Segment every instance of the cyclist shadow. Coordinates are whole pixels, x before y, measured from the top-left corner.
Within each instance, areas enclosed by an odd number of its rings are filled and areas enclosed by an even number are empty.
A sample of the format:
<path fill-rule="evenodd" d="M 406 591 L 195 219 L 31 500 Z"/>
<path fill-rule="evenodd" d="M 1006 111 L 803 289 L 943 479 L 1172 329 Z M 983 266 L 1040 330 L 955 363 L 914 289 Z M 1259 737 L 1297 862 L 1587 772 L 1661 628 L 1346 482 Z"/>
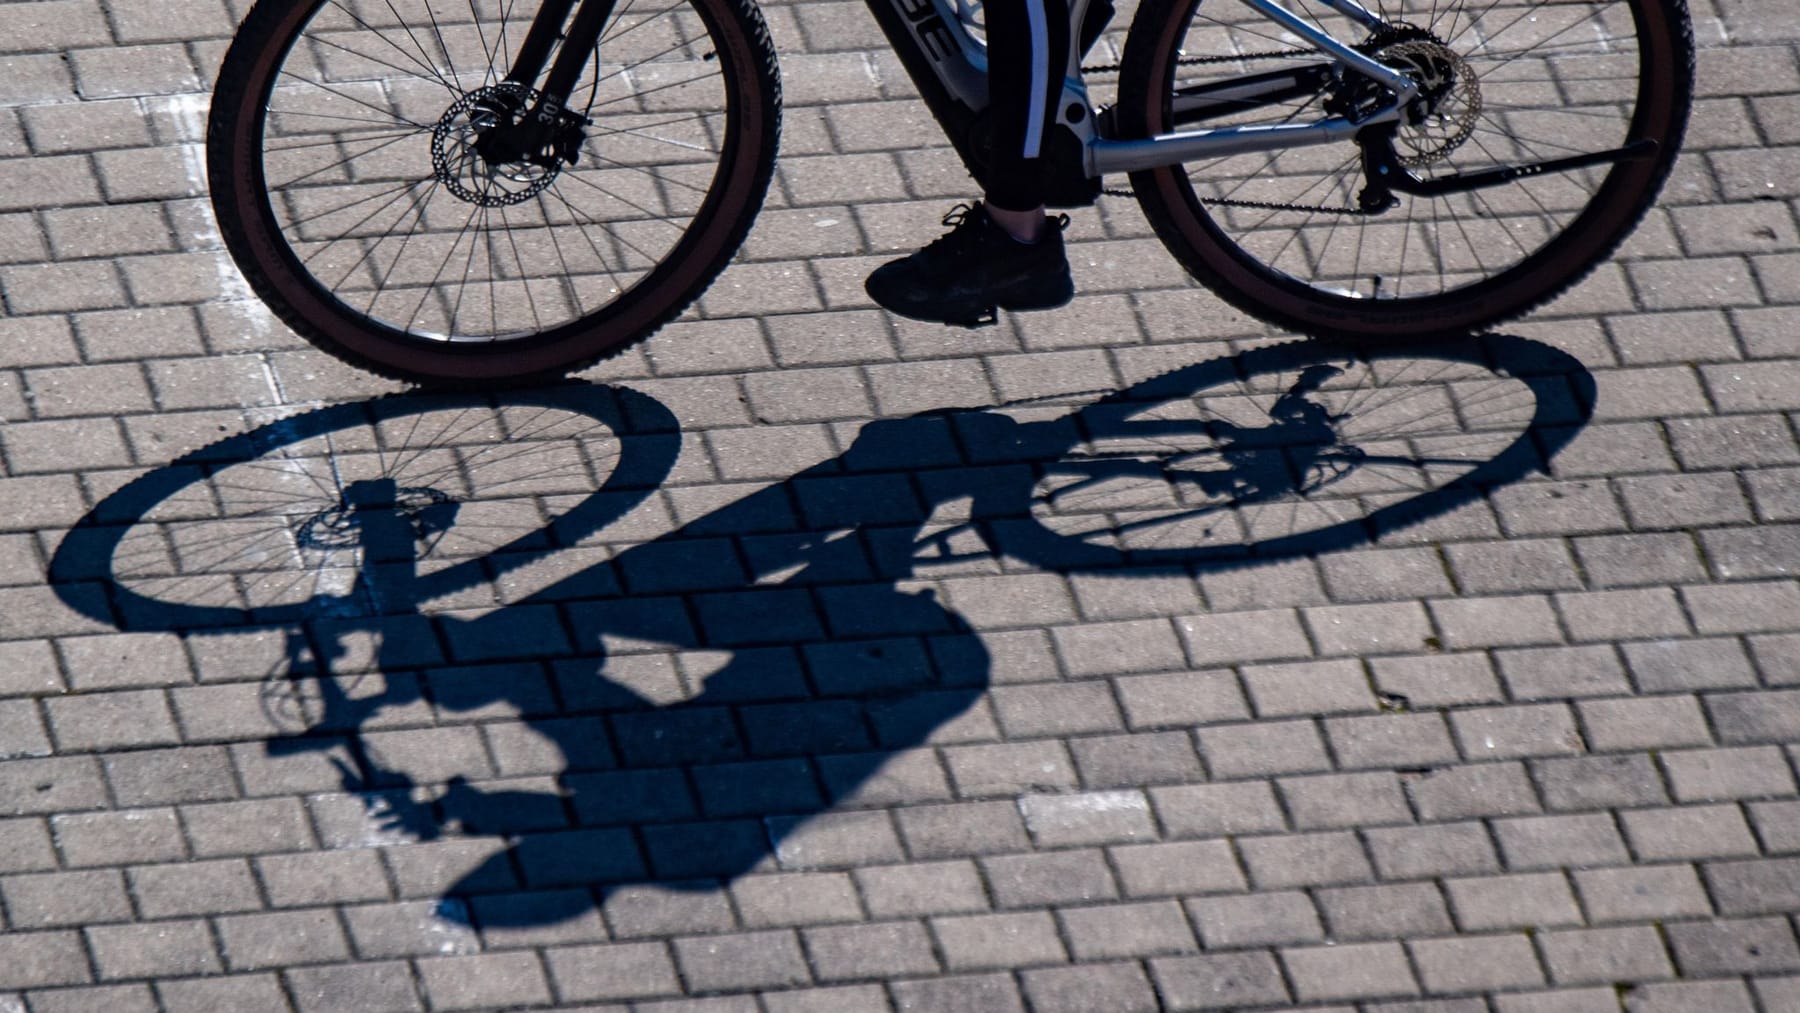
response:
<path fill-rule="evenodd" d="M 173 484 L 277 451 L 304 424 L 226 441 L 121 488 L 76 525 L 57 552 L 51 579 L 67 602 L 122 627 L 208 635 L 229 621 L 281 622 L 289 631 L 285 663 L 271 678 L 264 705 L 292 734 L 267 740 L 271 756 L 306 754 L 332 767 L 387 843 L 483 838 L 496 846 L 442 889 L 439 917 L 497 931 L 589 918 L 628 885 L 711 891 L 752 871 L 835 868 L 907 857 L 888 806 L 957 801 L 961 784 L 921 745 L 996 734 L 976 707 L 990 684 L 992 661 L 978 629 L 935 597 L 932 581 L 1023 571 L 1185 576 L 1348 548 L 1452 511 L 1543 467 L 1592 415 L 1593 378 L 1568 355 L 1523 339 L 1491 336 L 1431 349 L 1358 355 L 1311 342 L 1260 348 L 1167 373 L 1078 407 L 1053 403 L 928 413 L 867 424 L 841 455 L 565 577 L 485 616 L 427 612 L 448 571 L 424 572 L 421 554 L 464 521 L 471 501 L 390 475 L 337 481 L 321 508 L 286 520 L 294 538 L 355 546 L 358 560 L 348 590 L 261 613 L 213 607 L 171 614 L 128 585 L 116 568 L 119 531 L 150 517 Z M 596 411 L 622 441 L 649 448 L 629 475 L 630 502 L 651 494 L 674 464 L 673 416 L 649 398 L 623 389 L 575 388 L 557 397 L 599 399 Z M 622 502 L 590 509 L 591 498 L 483 565 L 491 575 L 568 551 L 626 512 Z M 469 770 L 450 773 L 431 745 L 478 743 Z M 346 632 L 385 631 L 371 659 L 353 661 Z M 385 447 L 384 460 L 421 459 L 431 447 Z M 109 586 L 111 605 L 97 604 L 94 581 Z"/>

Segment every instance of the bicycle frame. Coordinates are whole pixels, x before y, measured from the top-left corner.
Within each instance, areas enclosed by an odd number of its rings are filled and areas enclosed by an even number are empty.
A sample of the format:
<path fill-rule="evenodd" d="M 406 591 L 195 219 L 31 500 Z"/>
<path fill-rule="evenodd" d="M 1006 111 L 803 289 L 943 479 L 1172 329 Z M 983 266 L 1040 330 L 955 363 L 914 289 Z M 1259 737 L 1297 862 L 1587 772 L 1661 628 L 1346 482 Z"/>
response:
<path fill-rule="evenodd" d="M 1070 53 L 1057 120 L 1081 141 L 1081 169 L 1089 177 L 1237 154 L 1343 141 L 1367 126 L 1399 120 L 1401 110 L 1418 95 L 1417 85 L 1407 76 L 1376 61 L 1283 7 L 1277 0 L 1239 0 L 1328 56 L 1336 74 L 1347 68 L 1384 85 L 1396 98 L 1356 122 L 1337 115 L 1311 124 L 1209 128 L 1141 138 L 1106 137 L 1098 130 L 1082 75 L 1080 51 Z M 972 171 L 978 169 L 965 141 L 972 123 L 987 106 L 985 45 L 969 33 L 949 0 L 865 0 L 912 79 Z M 1272 95 L 1292 86 L 1298 72 L 1271 75 L 1230 97 L 1235 101 Z M 1381 18 L 1354 0 L 1313 0 L 1372 29 L 1382 25 Z M 1092 0 L 1070 0 L 1070 39 L 1079 39 Z"/>
<path fill-rule="evenodd" d="M 1142 138 L 1111 138 L 1100 131 L 1082 77 L 1081 52 L 1070 52 L 1056 119 L 1079 141 L 1079 170 L 1087 178 L 1208 158 L 1344 141 L 1366 127 L 1399 120 L 1402 109 L 1418 95 L 1417 85 L 1403 73 L 1383 65 L 1272 0 L 1239 0 L 1328 57 L 1333 75 L 1342 75 L 1346 69 L 1376 82 L 1395 95 L 1388 103 L 1355 120 L 1336 115 L 1308 124 L 1206 128 Z M 895 52 L 972 174 L 982 175 L 974 125 L 988 105 L 986 45 L 970 33 L 951 0 L 865 0 Z M 543 138 L 569 115 L 563 109 L 586 59 L 615 8 L 616 0 L 545 0 L 515 58 L 506 81 L 529 87 L 543 72 L 557 37 L 565 41 L 531 110 L 517 124 L 527 140 L 518 143 L 519 150 L 540 150 Z M 1235 102 L 1277 95 L 1313 71 L 1304 70 L 1250 78 L 1229 96 Z M 1354 0 L 1301 0 L 1321 4 L 1371 29 L 1381 26 L 1381 18 Z M 1092 0 L 1070 0 L 1070 39 L 1080 39 Z"/>

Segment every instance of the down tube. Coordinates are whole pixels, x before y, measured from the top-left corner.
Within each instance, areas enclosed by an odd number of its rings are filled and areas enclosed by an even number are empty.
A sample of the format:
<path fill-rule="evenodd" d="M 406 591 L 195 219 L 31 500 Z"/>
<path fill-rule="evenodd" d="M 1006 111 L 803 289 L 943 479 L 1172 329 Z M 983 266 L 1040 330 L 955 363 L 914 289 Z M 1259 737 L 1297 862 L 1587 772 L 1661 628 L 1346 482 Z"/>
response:
<path fill-rule="evenodd" d="M 972 129 L 979 114 L 987 105 L 987 84 L 984 71 L 972 63 L 963 52 L 961 25 L 952 25 L 932 0 L 865 0 L 868 7 L 934 117 L 972 175 L 982 179 Z"/>

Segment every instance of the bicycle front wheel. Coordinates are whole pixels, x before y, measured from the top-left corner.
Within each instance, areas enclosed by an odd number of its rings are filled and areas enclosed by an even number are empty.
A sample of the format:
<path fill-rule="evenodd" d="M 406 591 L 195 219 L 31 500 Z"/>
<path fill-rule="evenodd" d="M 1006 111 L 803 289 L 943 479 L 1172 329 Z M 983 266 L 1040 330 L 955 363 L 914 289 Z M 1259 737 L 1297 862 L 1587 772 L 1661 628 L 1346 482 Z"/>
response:
<path fill-rule="evenodd" d="M 1160 238 L 1198 280 L 1246 312 L 1308 333 L 1387 342 L 1469 332 L 1524 313 L 1569 288 L 1615 249 L 1648 209 L 1675 160 L 1690 105 L 1693 57 L 1690 22 L 1681 0 L 1388 0 L 1375 6 L 1385 25 L 1373 30 L 1331 13 L 1316 15 L 1319 26 L 1420 83 L 1420 94 L 1390 142 L 1397 169 L 1447 191 L 1428 196 L 1394 192 L 1392 205 L 1364 201 L 1371 179 L 1364 153 L 1383 143 L 1367 128 L 1352 142 L 1237 155 L 1133 173 L 1132 183 Z M 1120 121 L 1133 137 L 1218 127 L 1302 124 L 1376 107 L 1385 99 L 1372 83 L 1333 73 L 1322 57 L 1245 6 L 1205 0 L 1146 0 L 1128 36 L 1121 88 Z M 1490 186 L 1462 186 L 1485 171 Z"/>
<path fill-rule="evenodd" d="M 639 0 L 619 6 L 563 106 L 569 116 L 537 152 L 488 143 L 495 126 L 536 106 L 536 88 L 506 81 L 510 63 L 540 6 L 537 0 L 265 0 L 252 10 L 223 62 L 209 129 L 208 155 L 214 204 L 227 245 L 254 290 L 297 332 L 334 356 L 394 378 L 468 386 L 555 376 L 616 353 L 679 314 L 721 271 L 749 230 L 773 172 L 779 119 L 779 85 L 766 25 L 750 0 Z"/>

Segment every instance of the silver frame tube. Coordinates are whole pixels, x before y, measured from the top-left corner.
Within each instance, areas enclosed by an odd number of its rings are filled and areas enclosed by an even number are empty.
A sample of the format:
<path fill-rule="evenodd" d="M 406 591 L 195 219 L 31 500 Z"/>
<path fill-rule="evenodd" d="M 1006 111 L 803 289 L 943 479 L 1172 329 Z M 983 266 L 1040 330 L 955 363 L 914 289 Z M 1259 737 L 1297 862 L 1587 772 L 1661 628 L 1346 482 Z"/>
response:
<path fill-rule="evenodd" d="M 1402 104 L 1418 96 L 1417 85 L 1402 72 L 1390 68 L 1331 36 L 1313 24 L 1287 10 L 1274 0 L 1241 0 L 1247 5 L 1307 41 L 1310 45 L 1399 95 Z M 1349 0 L 1318 0 L 1333 8 L 1348 13 Z"/>
<path fill-rule="evenodd" d="M 1132 171 L 1239 154 L 1342 142 L 1350 139 L 1365 126 L 1391 118 L 1394 111 L 1390 110 L 1388 116 L 1377 116 L 1355 122 L 1337 116 L 1314 123 L 1220 128 L 1160 135 L 1148 139 L 1125 140 L 1096 139 L 1089 147 L 1089 172 L 1094 175 Z"/>

